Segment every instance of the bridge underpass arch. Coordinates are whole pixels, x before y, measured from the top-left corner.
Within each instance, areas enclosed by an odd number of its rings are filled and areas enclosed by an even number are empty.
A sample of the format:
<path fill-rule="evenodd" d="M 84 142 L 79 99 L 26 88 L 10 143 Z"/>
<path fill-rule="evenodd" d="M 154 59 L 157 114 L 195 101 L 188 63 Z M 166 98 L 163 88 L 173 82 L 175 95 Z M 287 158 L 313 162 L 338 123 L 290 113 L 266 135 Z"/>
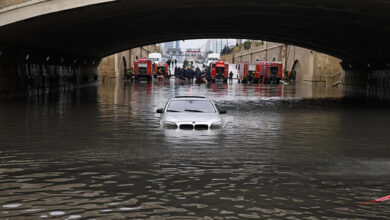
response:
<path fill-rule="evenodd" d="M 122 56 L 119 67 L 119 71 L 120 77 L 125 77 L 126 73 L 126 69 L 128 68 L 126 58 L 123 56 Z"/>
<path fill-rule="evenodd" d="M 390 3 L 374 1 L 350 0 L 339 2 L 324 0 L 314 2 L 309 0 L 279 1 L 262 0 L 258 1 L 218 0 L 202 0 L 194 2 L 185 0 L 178 2 L 170 0 L 156 1 L 149 0 L 135 1 L 96 1 L 90 0 L 90 5 L 86 4 L 74 8 L 68 7 L 61 10 L 61 5 L 56 3 L 56 11 L 48 14 L 44 11 L 40 15 L 36 8 L 40 4 L 60 1 L 42 1 L 30 7 L 35 7 L 35 17 L 21 19 L 0 27 L 0 50 L 3 55 L 0 58 L 0 64 L 24 55 L 25 50 L 31 51 L 31 55 L 40 54 L 42 58 L 50 54 L 50 62 L 54 65 L 60 65 L 58 56 L 85 61 L 77 64 L 93 71 L 101 58 L 124 50 L 144 45 L 175 40 L 216 37 L 221 38 L 233 38 L 258 39 L 295 45 L 325 53 L 342 59 L 344 69 L 358 69 L 381 70 L 390 68 L 389 55 L 390 46 L 387 41 L 390 32 L 388 28 Z M 33 9 L 28 6 L 18 9 L 18 13 L 27 13 Z M 374 46 L 366 42 L 372 42 L 381 47 Z M 45 62 L 44 58 L 37 62 Z M 174 20 L 176 25 L 170 25 Z M 212 20 L 214 25 L 209 25 Z"/>
<path fill-rule="evenodd" d="M 297 79 L 302 78 L 303 71 L 301 66 L 301 62 L 299 60 L 295 60 L 290 72 L 295 72 L 296 76 L 295 77 L 299 78 Z"/>
<path fill-rule="evenodd" d="M 344 59 L 359 59 L 363 61 L 369 61 L 370 57 L 378 55 L 367 53 L 372 46 L 361 44 L 358 38 L 367 39 L 376 39 L 385 43 L 384 34 L 388 34 L 386 29 L 378 30 L 378 27 L 387 27 L 389 18 L 388 11 L 390 5 L 373 1 L 352 1 L 348 0 L 341 3 L 325 0 L 314 3 L 308 0 L 280 1 L 246 1 L 230 0 L 222 2 L 217 0 L 192 2 L 186 0 L 174 3 L 169 0 L 165 0 L 157 2 L 149 0 L 137 1 L 87 0 L 85 4 L 76 5 L 72 8 L 70 4 L 61 5 L 59 0 L 47 0 L 27 6 L 15 9 L 15 14 L 28 14 L 34 10 L 34 17 L 20 18 L 21 22 L 15 21 L 6 25 L 0 26 L 0 44 L 63 51 L 74 54 L 81 54 L 98 57 L 102 57 L 135 47 L 143 45 L 173 40 L 218 37 L 261 39 L 269 41 L 287 43 L 300 46 L 329 54 Z M 41 9 L 41 14 L 35 11 L 38 6 L 50 3 L 56 9 L 49 14 Z M 0 14 L 7 13 L 12 16 L 12 9 Z M 32 35 L 20 35 L 21 31 Z M 381 57 L 386 58 L 390 56 L 385 53 Z M 159 25 L 162 24 L 172 24 L 174 20 L 176 25 Z M 209 25 L 212 20 L 216 25 Z M 376 52 L 386 52 L 382 49 Z M 361 28 L 366 28 L 363 33 Z M 352 45 L 361 47 L 351 47 Z"/>

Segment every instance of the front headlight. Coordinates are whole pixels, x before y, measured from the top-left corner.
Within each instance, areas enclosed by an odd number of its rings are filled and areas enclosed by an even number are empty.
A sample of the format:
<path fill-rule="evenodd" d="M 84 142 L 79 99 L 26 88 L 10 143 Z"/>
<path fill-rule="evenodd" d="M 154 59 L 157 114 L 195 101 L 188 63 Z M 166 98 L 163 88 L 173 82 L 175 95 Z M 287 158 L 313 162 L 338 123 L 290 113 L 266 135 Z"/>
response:
<path fill-rule="evenodd" d="M 163 126 L 164 128 L 173 129 L 177 129 L 178 127 L 176 123 L 174 122 L 165 121 L 164 123 L 163 121 Z"/>
<path fill-rule="evenodd" d="M 218 129 L 222 128 L 222 122 L 214 122 L 216 123 L 212 123 L 210 127 L 210 129 Z"/>

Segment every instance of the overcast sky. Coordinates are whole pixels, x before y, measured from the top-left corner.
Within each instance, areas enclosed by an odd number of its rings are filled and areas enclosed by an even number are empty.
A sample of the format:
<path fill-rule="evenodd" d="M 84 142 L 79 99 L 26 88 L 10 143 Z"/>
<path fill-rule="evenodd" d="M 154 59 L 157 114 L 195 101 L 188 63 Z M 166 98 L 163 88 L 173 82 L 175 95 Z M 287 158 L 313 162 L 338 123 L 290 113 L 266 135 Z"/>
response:
<path fill-rule="evenodd" d="M 203 39 L 199 40 L 185 40 L 184 42 L 182 41 L 180 42 L 181 46 L 181 48 L 185 49 L 188 48 L 197 48 L 204 47 L 205 43 L 206 43 L 207 39 Z"/>

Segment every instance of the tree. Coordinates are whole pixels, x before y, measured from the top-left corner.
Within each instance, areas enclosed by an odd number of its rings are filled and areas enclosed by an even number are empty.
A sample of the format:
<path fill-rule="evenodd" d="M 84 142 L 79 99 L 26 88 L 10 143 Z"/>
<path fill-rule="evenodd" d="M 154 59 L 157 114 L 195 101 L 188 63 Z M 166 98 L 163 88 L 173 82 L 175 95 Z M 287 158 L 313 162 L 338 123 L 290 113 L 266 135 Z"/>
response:
<path fill-rule="evenodd" d="M 230 47 L 226 46 L 221 50 L 221 53 L 219 54 L 223 55 L 227 55 L 232 53 L 233 52 L 233 48 L 228 48 Z"/>
<path fill-rule="evenodd" d="M 249 50 L 251 47 L 252 42 L 250 41 L 245 41 L 244 44 L 244 48 L 247 50 Z"/>

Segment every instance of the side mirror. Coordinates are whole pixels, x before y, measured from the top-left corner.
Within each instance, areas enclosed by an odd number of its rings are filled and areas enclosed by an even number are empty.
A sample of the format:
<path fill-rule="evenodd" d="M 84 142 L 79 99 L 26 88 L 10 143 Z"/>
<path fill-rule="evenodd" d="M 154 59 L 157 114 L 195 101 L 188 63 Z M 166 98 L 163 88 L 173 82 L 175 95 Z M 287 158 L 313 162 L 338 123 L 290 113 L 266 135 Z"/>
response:
<path fill-rule="evenodd" d="M 158 109 L 157 108 L 156 113 L 162 114 L 164 111 L 164 109 L 162 108 Z"/>
<path fill-rule="evenodd" d="M 225 110 L 219 110 L 219 114 L 226 114 L 228 112 Z"/>

